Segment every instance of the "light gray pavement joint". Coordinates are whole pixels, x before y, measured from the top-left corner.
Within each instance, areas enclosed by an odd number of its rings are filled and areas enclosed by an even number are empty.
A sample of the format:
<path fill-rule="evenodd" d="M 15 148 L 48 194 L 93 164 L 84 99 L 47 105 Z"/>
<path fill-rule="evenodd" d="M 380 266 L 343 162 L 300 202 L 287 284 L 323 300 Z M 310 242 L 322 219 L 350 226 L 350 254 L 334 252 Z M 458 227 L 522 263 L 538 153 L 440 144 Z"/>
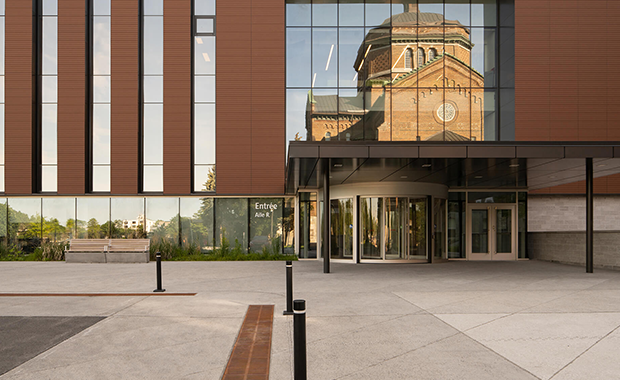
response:
<path fill-rule="evenodd" d="M 313 379 L 577 379 L 589 378 L 620 379 L 620 276 L 620 272 L 599 270 L 587 275 L 583 268 L 543 262 L 453 262 L 429 265 L 383 265 L 332 263 L 333 274 L 323 275 L 320 261 L 295 262 L 295 298 L 307 300 L 308 378 Z M 106 318 L 3 375 L 0 379 L 220 379 L 249 304 L 275 304 L 275 310 L 285 310 L 285 268 L 282 262 L 166 262 L 166 288 L 172 292 L 197 292 L 196 297 L 0 297 L 0 316 L 39 317 L 97 316 Z M 136 293 L 151 292 L 154 264 L 124 264 L 0 263 L 0 292 L 92 293 L 103 292 Z M 270 376 L 272 380 L 293 378 L 292 317 L 274 314 Z"/>

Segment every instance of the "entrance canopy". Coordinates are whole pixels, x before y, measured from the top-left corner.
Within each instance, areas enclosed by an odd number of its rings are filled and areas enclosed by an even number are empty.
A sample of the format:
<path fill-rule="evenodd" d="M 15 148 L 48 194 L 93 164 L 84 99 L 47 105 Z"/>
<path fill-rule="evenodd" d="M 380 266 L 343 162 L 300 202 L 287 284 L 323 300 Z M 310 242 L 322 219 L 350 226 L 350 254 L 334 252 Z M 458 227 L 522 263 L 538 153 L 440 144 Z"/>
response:
<path fill-rule="evenodd" d="M 323 186 L 323 170 L 329 170 L 330 185 L 376 182 L 419 182 L 443 184 L 451 188 L 477 189 L 522 188 L 532 190 L 586 180 L 586 158 L 593 158 L 594 178 L 620 173 L 620 143 L 542 142 L 465 142 L 461 143 L 405 142 L 341 142 L 337 141 L 305 142 L 292 141 L 289 146 L 286 190 L 287 194 L 294 194 L 301 189 L 317 189 Z"/>

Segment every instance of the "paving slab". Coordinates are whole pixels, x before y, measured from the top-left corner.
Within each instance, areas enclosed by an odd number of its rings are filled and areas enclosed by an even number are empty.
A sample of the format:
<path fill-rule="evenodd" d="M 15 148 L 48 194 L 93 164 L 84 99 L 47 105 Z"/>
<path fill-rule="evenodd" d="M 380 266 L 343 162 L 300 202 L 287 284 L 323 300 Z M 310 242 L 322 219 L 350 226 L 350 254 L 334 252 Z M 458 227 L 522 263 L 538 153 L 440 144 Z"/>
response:
<path fill-rule="evenodd" d="M 104 319 L 99 317 L 13 317 L 1 316 L 0 321 L 0 375 L 5 373 L 35 357 L 83 330 Z"/>

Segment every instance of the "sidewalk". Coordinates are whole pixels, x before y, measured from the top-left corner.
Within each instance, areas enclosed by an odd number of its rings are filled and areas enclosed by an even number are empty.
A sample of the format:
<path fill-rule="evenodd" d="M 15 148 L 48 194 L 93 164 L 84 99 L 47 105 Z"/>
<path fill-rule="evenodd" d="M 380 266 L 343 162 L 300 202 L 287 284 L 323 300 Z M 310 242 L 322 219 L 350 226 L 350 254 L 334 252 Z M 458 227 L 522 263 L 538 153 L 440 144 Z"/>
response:
<path fill-rule="evenodd" d="M 588 276 L 583 268 L 540 262 L 455 262 L 431 265 L 357 265 L 332 262 L 332 274 L 322 274 L 322 262 L 294 262 L 295 298 L 307 299 L 308 379 L 583 379 L 620 379 L 620 272 L 597 270 Z M 0 297 L 0 321 L 13 321 L 11 329 L 0 323 L 0 336 L 20 336 L 19 325 L 49 326 L 50 335 L 68 320 L 36 319 L 28 317 L 71 317 L 86 328 L 2 375 L 0 379 L 220 379 L 249 304 L 275 304 L 270 380 L 292 379 L 292 317 L 281 315 L 285 307 L 285 262 L 163 262 L 163 286 L 169 292 L 198 294 L 184 297 Z M 88 264 L 0 262 L 0 293 L 150 293 L 155 287 L 155 264 Z M 25 317 L 22 324 L 4 317 Z M 0 340 L 0 352 L 9 344 Z"/>

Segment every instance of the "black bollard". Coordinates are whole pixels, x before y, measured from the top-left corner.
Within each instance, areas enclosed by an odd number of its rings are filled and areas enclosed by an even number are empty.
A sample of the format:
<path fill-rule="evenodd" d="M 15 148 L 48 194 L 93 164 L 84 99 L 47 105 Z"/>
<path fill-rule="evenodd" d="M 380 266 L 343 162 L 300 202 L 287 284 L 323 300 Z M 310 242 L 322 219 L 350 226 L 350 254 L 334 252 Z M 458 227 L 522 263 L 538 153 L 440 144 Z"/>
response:
<path fill-rule="evenodd" d="M 161 260 L 161 253 L 157 251 L 156 255 L 156 259 L 157 277 L 157 288 L 152 292 L 165 292 L 165 289 L 162 288 L 162 281 Z"/>
<path fill-rule="evenodd" d="M 307 380 L 306 355 L 306 300 L 294 300 L 294 315 L 293 319 L 294 325 L 294 380 Z"/>
<path fill-rule="evenodd" d="M 292 266 L 292 261 L 286 261 L 286 270 L 287 292 L 286 297 L 287 305 L 286 309 L 283 313 L 283 315 L 294 315 L 293 308 L 293 289 Z"/>

